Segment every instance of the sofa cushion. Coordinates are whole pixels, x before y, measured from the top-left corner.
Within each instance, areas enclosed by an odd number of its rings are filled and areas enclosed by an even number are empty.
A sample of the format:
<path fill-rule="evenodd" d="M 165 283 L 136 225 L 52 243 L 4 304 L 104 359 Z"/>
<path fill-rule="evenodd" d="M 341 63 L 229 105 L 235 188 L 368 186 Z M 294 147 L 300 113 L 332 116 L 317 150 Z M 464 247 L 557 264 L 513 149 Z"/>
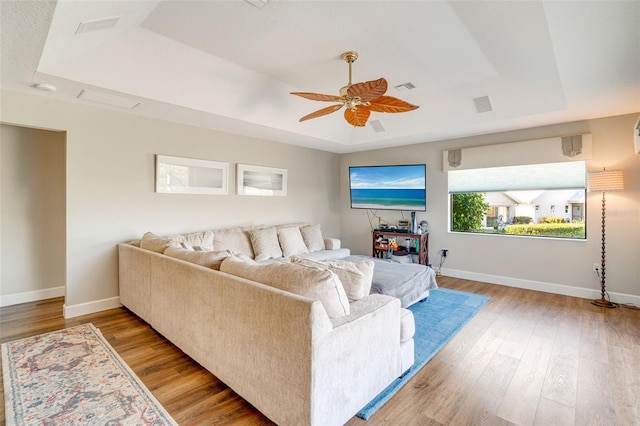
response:
<path fill-rule="evenodd" d="M 368 295 L 371 289 L 373 274 L 374 262 L 369 260 L 355 261 L 357 262 L 339 260 L 325 261 L 319 261 L 297 257 L 292 257 L 290 262 L 310 266 L 327 268 L 337 274 L 341 281 L 345 290 L 348 299 L 352 301 L 358 300 Z"/>
<path fill-rule="evenodd" d="M 199 232 L 177 235 L 170 237 L 173 247 L 181 247 L 190 250 L 198 251 L 202 250 L 206 251 L 210 251 L 214 250 L 214 233 L 211 231 L 202 231 L 204 232 Z"/>
<path fill-rule="evenodd" d="M 253 258 L 254 254 L 251 242 L 248 233 L 241 228 L 226 228 L 228 229 L 214 230 L 214 250 L 219 251 L 231 250 L 233 252 L 239 252 Z"/>
<path fill-rule="evenodd" d="M 286 262 L 278 262 L 266 264 L 261 264 L 254 261 L 245 261 L 234 256 L 226 258 L 219 269 L 224 272 L 271 286 L 286 291 L 310 298 L 321 302 L 330 318 L 338 318 L 350 314 L 350 306 L 343 286 L 337 275 L 328 269 L 308 266 Z"/>
<path fill-rule="evenodd" d="M 254 259 L 257 261 L 262 261 L 274 258 L 282 257 L 283 255 L 278 238 L 277 232 L 275 227 L 266 227 L 268 228 L 252 229 L 248 231 L 251 243 L 253 247 L 254 255 Z"/>
<path fill-rule="evenodd" d="M 350 256 L 350 250 L 345 248 L 341 248 L 334 250 L 324 250 L 312 252 L 304 254 L 299 254 L 297 257 L 319 261 L 335 260 L 342 259 L 346 257 Z"/>
<path fill-rule="evenodd" d="M 223 260 L 232 254 L 228 251 L 195 251 L 183 248 L 173 247 L 169 246 L 165 251 L 164 254 L 168 256 L 176 258 L 217 270 L 219 270 Z"/>
<path fill-rule="evenodd" d="M 300 227 L 300 231 L 306 246 L 309 252 L 312 252 L 324 250 L 325 248 L 324 240 L 321 231 L 320 224 L 310 225 Z"/>
<path fill-rule="evenodd" d="M 280 228 L 277 232 L 279 243 L 284 257 L 289 257 L 295 255 L 308 253 L 307 247 L 303 239 L 299 227 L 287 227 L 285 228 Z"/>
<path fill-rule="evenodd" d="M 412 311 L 405 308 L 401 308 L 401 329 L 400 342 L 403 343 L 412 339 L 413 339 L 415 332 L 415 320 Z"/>
<path fill-rule="evenodd" d="M 171 242 L 169 238 L 165 237 L 161 237 L 156 235 L 151 232 L 146 232 L 143 236 L 140 242 L 140 248 L 152 251 L 159 253 L 163 253 L 169 247 Z"/>

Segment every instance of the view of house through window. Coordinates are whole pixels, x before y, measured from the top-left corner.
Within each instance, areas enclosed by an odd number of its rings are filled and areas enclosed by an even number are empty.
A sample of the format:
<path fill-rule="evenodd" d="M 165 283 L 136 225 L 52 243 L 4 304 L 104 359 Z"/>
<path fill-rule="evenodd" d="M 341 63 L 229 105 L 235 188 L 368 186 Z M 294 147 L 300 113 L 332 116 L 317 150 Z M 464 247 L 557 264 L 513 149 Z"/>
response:
<path fill-rule="evenodd" d="M 584 161 L 460 170 L 448 171 L 450 202 L 450 230 L 454 232 L 463 232 L 582 239 L 586 239 L 585 222 L 586 166 Z"/>

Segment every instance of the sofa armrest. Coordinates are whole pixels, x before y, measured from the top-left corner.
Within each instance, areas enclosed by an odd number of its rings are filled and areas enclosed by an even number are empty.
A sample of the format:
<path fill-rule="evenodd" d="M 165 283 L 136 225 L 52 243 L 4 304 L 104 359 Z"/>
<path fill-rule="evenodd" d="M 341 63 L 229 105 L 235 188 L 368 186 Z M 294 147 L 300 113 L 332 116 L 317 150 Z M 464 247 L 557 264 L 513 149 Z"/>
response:
<path fill-rule="evenodd" d="M 153 323 L 152 312 L 151 295 L 152 291 L 151 258 L 164 255 L 147 250 L 142 249 L 131 244 L 122 243 L 118 245 L 119 279 L 119 302 L 141 318 L 150 323 Z"/>
<path fill-rule="evenodd" d="M 379 294 L 371 294 L 361 299 L 350 303 L 350 314 L 339 318 L 330 319 L 334 329 L 335 329 L 358 319 L 378 310 L 381 307 L 391 302 L 392 303 L 395 298 L 391 296 Z"/>
<path fill-rule="evenodd" d="M 332 238 L 325 238 L 324 241 L 326 250 L 336 250 L 341 248 L 341 241 L 340 239 Z"/>
<path fill-rule="evenodd" d="M 400 343 L 400 300 L 386 295 L 370 295 L 351 304 L 351 314 L 339 320 L 332 319 L 333 331 L 314 345 L 314 380 L 312 384 L 312 399 L 316 408 L 316 416 L 313 423 L 318 425 L 333 424 L 344 424 L 360 409 L 402 374 Z"/>

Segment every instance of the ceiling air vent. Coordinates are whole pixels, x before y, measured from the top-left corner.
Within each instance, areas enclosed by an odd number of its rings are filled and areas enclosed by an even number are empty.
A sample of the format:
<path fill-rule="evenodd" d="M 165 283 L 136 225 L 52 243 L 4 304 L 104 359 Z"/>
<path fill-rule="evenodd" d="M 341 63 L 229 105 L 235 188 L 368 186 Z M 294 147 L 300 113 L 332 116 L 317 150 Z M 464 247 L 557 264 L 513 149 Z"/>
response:
<path fill-rule="evenodd" d="M 138 101 L 122 97 L 98 92 L 84 89 L 78 96 L 78 99 L 86 100 L 107 105 L 114 106 L 122 108 L 132 109 L 141 104 Z"/>
<path fill-rule="evenodd" d="M 261 8 L 267 4 L 269 0 L 244 0 L 248 3 L 258 8 Z"/>
<path fill-rule="evenodd" d="M 108 29 L 115 27 L 121 17 L 117 16 L 116 17 L 104 18 L 93 20 L 85 21 L 80 23 L 75 33 L 76 34 L 84 33 L 88 32 L 101 30 Z"/>
<path fill-rule="evenodd" d="M 371 126 L 376 133 L 386 131 L 381 121 L 379 120 L 374 120 L 370 121 L 370 123 Z"/>
<path fill-rule="evenodd" d="M 481 113 L 488 112 L 492 111 L 492 106 L 490 101 L 489 96 L 484 96 L 476 98 L 472 99 L 474 100 L 475 107 L 478 113 Z"/>
<path fill-rule="evenodd" d="M 395 89 L 399 91 L 407 91 L 415 89 L 416 87 L 413 83 L 409 82 L 408 82 L 398 85 L 395 86 Z"/>

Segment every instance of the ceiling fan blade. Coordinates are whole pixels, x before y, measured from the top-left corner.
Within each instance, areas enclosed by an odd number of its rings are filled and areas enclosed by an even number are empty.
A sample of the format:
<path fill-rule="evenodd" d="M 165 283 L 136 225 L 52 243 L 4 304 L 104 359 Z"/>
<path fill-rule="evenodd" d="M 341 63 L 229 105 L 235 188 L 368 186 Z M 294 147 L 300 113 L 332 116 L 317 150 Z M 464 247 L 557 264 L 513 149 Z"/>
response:
<path fill-rule="evenodd" d="M 398 113 L 410 111 L 420 107 L 390 96 L 382 96 L 370 101 L 368 108 L 372 111 L 380 112 L 393 113 Z"/>
<path fill-rule="evenodd" d="M 316 118 L 322 116 L 327 115 L 336 111 L 342 108 L 343 104 L 337 104 L 339 105 L 334 105 L 320 109 L 303 117 L 299 120 L 300 122 L 305 121 L 309 119 Z"/>
<path fill-rule="evenodd" d="M 358 106 L 354 111 L 350 109 L 345 110 L 344 116 L 347 122 L 348 122 L 354 126 L 360 127 L 364 127 L 370 115 L 370 110 L 362 106 Z"/>
<path fill-rule="evenodd" d="M 359 97 L 363 101 L 371 101 L 382 96 L 386 92 L 387 88 L 387 82 L 383 77 L 377 80 L 353 84 L 348 88 L 347 92 L 350 97 Z"/>
<path fill-rule="evenodd" d="M 322 94 L 307 92 L 291 92 L 290 94 L 302 97 L 307 99 L 319 101 L 337 102 L 341 102 L 344 100 L 342 97 L 333 95 Z"/>

